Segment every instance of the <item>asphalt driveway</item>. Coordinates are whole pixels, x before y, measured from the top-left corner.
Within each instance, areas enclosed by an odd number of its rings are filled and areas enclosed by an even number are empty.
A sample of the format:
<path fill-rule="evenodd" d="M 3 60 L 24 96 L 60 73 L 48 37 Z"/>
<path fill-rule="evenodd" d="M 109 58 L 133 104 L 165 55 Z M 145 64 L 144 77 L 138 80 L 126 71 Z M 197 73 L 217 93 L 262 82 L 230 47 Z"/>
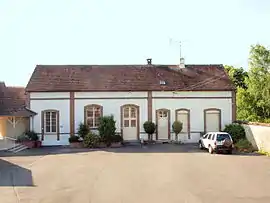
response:
<path fill-rule="evenodd" d="M 270 180 L 270 159 L 264 156 L 230 155 L 211 155 L 206 152 L 198 150 L 194 145 L 184 145 L 178 146 L 165 144 L 141 148 L 137 146 L 96 151 L 84 150 L 71 150 L 67 148 L 48 148 L 23 152 L 15 156 L 5 156 L 0 158 L 0 202 L 7 203 L 19 202 L 24 203 L 34 203 L 38 202 L 47 203 L 86 203 L 90 202 L 97 203 L 105 202 L 114 203 L 126 203 L 163 202 L 170 203 L 174 202 L 181 203 L 231 203 L 270 202 L 269 184 Z"/>

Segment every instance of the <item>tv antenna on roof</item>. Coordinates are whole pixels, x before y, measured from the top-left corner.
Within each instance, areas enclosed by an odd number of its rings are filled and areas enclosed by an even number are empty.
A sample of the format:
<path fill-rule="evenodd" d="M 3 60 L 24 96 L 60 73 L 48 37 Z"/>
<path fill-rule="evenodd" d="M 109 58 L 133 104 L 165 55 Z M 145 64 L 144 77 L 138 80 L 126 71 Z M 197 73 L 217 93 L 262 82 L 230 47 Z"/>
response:
<path fill-rule="evenodd" d="M 182 45 L 182 41 L 178 41 L 171 38 L 169 38 L 169 42 L 170 46 L 172 44 L 178 44 L 179 46 L 179 55 L 181 59 L 182 57 L 182 49 L 181 51 Z"/>

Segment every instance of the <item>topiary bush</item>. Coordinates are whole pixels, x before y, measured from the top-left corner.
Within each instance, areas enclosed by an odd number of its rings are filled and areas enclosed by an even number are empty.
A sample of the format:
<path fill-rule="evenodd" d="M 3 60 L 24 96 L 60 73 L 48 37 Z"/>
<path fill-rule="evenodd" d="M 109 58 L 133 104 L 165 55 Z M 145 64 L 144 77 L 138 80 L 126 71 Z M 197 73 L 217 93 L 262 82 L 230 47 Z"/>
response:
<path fill-rule="evenodd" d="M 98 126 L 99 135 L 101 139 L 102 142 L 106 143 L 107 147 L 108 145 L 109 147 L 112 142 L 112 137 L 115 136 L 116 132 L 116 128 L 115 125 L 116 121 L 115 121 L 113 116 L 112 115 L 110 116 L 104 116 L 99 119 L 99 128 Z"/>
<path fill-rule="evenodd" d="M 80 123 L 78 129 L 78 133 L 77 131 L 78 136 L 82 138 L 83 140 L 85 136 L 90 132 L 89 128 L 86 124 L 82 123 Z"/>
<path fill-rule="evenodd" d="M 239 124 L 235 123 L 227 125 L 226 125 L 223 131 L 229 133 L 231 135 L 234 142 L 235 143 L 237 143 L 240 139 L 244 139 L 246 138 L 245 133 L 244 127 Z"/>
<path fill-rule="evenodd" d="M 148 121 L 144 122 L 143 126 L 145 131 L 148 135 L 149 139 L 152 140 L 153 133 L 155 132 L 156 128 L 155 124 L 151 121 Z"/>
<path fill-rule="evenodd" d="M 89 132 L 84 138 L 83 143 L 84 147 L 93 148 L 98 147 L 100 143 L 100 136 L 92 132 Z"/>
<path fill-rule="evenodd" d="M 183 123 L 179 121 L 174 121 L 174 123 L 172 125 L 173 132 L 175 133 L 176 141 L 178 141 L 178 134 L 182 131 L 183 127 Z"/>

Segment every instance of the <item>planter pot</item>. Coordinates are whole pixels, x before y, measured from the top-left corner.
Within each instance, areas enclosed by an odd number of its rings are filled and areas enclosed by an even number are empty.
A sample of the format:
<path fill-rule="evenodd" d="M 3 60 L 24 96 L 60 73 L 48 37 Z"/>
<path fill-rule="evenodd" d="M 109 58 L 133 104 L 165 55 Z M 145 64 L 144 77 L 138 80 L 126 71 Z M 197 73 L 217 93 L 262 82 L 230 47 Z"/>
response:
<path fill-rule="evenodd" d="M 83 143 L 81 142 L 72 142 L 71 144 L 70 142 L 70 147 L 75 148 L 82 148 L 83 147 Z"/>
<path fill-rule="evenodd" d="M 20 143 L 26 146 L 31 149 L 31 148 L 35 148 L 36 144 L 36 142 L 34 141 L 24 141 Z"/>
<path fill-rule="evenodd" d="M 117 148 L 122 146 L 122 143 L 120 142 L 115 142 L 117 143 L 112 143 L 111 146 L 113 148 Z"/>
<path fill-rule="evenodd" d="M 38 148 L 40 148 L 42 144 L 42 142 L 40 141 L 36 141 L 35 143 L 35 147 Z"/>

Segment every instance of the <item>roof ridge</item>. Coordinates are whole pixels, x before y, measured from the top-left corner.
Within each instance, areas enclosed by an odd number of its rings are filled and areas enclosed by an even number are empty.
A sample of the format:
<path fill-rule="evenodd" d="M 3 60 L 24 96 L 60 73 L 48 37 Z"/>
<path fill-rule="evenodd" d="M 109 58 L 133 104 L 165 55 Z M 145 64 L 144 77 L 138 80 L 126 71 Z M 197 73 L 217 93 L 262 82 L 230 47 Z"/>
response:
<path fill-rule="evenodd" d="M 70 67 L 83 66 L 101 66 L 146 66 L 146 67 L 150 65 L 148 64 L 37 64 L 36 67 L 49 67 L 53 66 L 64 67 Z M 187 66 L 223 66 L 223 64 L 216 64 L 212 63 L 214 64 L 184 64 Z M 180 64 L 152 64 L 150 66 L 177 66 Z"/>
<path fill-rule="evenodd" d="M 8 88 L 26 88 L 24 86 L 20 86 L 14 85 L 15 86 L 11 85 L 13 86 L 5 86 Z"/>

